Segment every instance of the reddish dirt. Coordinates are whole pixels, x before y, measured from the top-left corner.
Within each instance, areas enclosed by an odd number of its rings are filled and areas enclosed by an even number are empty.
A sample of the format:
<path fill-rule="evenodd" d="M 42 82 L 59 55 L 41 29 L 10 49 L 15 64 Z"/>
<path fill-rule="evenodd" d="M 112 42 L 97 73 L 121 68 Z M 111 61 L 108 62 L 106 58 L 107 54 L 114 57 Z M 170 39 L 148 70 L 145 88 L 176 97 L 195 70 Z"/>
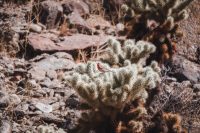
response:
<path fill-rule="evenodd" d="M 189 8 L 190 10 L 190 16 L 187 20 L 183 21 L 180 22 L 180 29 L 183 31 L 184 35 L 181 41 L 178 42 L 178 50 L 176 51 L 179 51 L 178 54 L 183 55 L 187 58 L 192 61 L 196 61 L 197 60 L 195 56 L 197 48 L 200 47 L 200 2 L 199 0 L 195 0 L 190 6 Z"/>

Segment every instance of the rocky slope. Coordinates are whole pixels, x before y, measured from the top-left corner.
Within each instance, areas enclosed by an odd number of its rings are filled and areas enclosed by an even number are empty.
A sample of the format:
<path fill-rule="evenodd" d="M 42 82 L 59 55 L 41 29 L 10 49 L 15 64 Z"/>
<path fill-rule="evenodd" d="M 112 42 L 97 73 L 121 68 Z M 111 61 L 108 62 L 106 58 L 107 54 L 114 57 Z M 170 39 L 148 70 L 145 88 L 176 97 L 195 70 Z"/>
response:
<path fill-rule="evenodd" d="M 95 58 L 99 54 L 88 55 L 89 52 L 102 48 L 109 37 L 114 36 L 120 40 L 124 40 L 124 36 L 120 36 L 119 32 L 123 30 L 123 23 L 115 24 L 110 20 L 104 18 L 110 18 L 107 16 L 103 16 L 102 4 L 98 1 L 92 0 L 62 0 L 60 1 L 44 0 L 40 3 L 30 1 L 25 4 L 18 4 L 11 2 L 0 4 L 0 47 L 1 51 L 0 56 L 0 129 L 1 133 L 44 132 L 55 132 L 59 133 L 66 132 L 71 132 L 73 128 L 77 126 L 77 121 L 80 116 L 81 112 L 86 110 L 84 102 L 79 98 L 74 89 L 66 85 L 63 79 L 64 75 L 69 71 L 73 69 L 77 62 L 84 62 L 89 58 Z M 187 128 L 190 133 L 200 133 L 200 44 L 199 35 L 200 1 L 195 1 L 190 7 L 191 15 L 189 19 L 180 23 L 181 28 L 184 32 L 184 37 L 179 42 L 178 48 L 171 67 L 163 68 L 163 81 L 160 87 L 161 92 L 153 101 L 150 105 L 150 110 L 153 114 L 160 110 L 169 111 L 181 114 L 183 119 L 183 126 Z M 116 1 L 116 5 L 124 1 Z"/>

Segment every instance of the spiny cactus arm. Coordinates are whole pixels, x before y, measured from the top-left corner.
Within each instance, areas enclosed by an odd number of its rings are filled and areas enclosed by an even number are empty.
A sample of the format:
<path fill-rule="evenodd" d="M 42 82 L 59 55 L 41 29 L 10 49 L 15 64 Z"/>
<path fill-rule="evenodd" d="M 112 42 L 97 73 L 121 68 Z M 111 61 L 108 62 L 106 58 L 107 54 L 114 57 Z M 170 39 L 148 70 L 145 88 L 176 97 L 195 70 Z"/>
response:
<path fill-rule="evenodd" d="M 169 31 L 173 29 L 175 24 L 175 22 L 174 18 L 175 17 L 169 16 L 162 26 L 165 31 Z"/>
<path fill-rule="evenodd" d="M 134 10 L 139 11 L 143 9 L 144 9 L 145 4 L 144 6 L 144 0 L 133 0 L 131 6 Z"/>
<path fill-rule="evenodd" d="M 164 7 L 165 3 L 166 4 L 165 0 L 155 0 L 157 4 L 157 7 Z"/>
<path fill-rule="evenodd" d="M 133 48 L 132 47 L 131 55 L 131 59 L 130 59 L 132 63 L 136 63 L 140 61 L 140 59 L 142 59 L 149 56 L 151 53 L 155 52 L 156 47 L 150 43 L 143 41 L 138 41 L 135 46 L 137 47 Z"/>
<path fill-rule="evenodd" d="M 188 18 L 189 16 L 189 14 L 187 10 L 182 10 L 182 11 L 176 14 L 174 14 L 174 20 L 177 22 Z"/>
<path fill-rule="evenodd" d="M 138 63 L 140 59 L 146 57 L 150 54 L 156 51 L 154 50 L 156 49 L 154 45 L 148 42 L 142 41 L 138 41 L 135 45 L 135 40 L 126 40 L 123 47 L 122 47 L 118 41 L 117 41 L 118 43 L 114 42 L 117 40 L 114 41 L 110 41 L 109 43 L 109 47 L 107 51 L 108 51 L 108 57 L 103 60 L 106 62 L 107 62 L 111 65 L 115 64 L 119 64 L 123 65 L 125 60 L 127 60 L 127 59 L 131 61 L 131 63 Z"/>
<path fill-rule="evenodd" d="M 179 2 L 179 4 L 174 8 L 173 12 L 180 12 L 186 8 L 192 1 L 195 1 L 193 0 L 183 0 L 185 1 Z"/>
<path fill-rule="evenodd" d="M 86 68 L 87 68 L 85 64 L 81 63 L 80 63 L 75 67 L 74 71 L 76 71 L 81 74 L 87 73 L 86 72 Z"/>
<path fill-rule="evenodd" d="M 128 17 L 134 17 L 136 15 L 134 10 L 131 9 L 131 7 L 130 9 L 128 5 L 124 4 L 123 4 L 121 8 L 123 14 Z"/>
<path fill-rule="evenodd" d="M 156 61 L 152 61 L 150 67 L 151 65 L 151 67 L 158 75 L 161 71 L 160 67 L 159 67 L 157 62 Z"/>
<path fill-rule="evenodd" d="M 157 7 L 157 3 L 156 0 L 147 0 L 147 2 L 150 8 L 156 8 Z"/>
<path fill-rule="evenodd" d="M 179 0 L 168 0 L 164 6 L 163 9 L 163 11 L 166 15 L 167 16 L 171 15 L 173 10 L 173 8 L 175 8 L 178 4 Z"/>

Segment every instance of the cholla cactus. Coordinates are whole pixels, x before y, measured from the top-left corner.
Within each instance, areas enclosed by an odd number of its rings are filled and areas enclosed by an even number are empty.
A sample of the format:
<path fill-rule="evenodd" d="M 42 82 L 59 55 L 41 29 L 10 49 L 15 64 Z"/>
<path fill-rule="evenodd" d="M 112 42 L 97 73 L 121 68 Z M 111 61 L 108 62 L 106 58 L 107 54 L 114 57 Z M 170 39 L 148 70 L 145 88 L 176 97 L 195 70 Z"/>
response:
<path fill-rule="evenodd" d="M 160 25 L 164 24 L 168 30 L 170 30 L 174 27 L 174 23 L 184 19 L 188 18 L 189 14 L 188 13 L 185 9 L 193 0 L 130 0 L 128 4 L 127 5 L 123 5 L 122 8 L 130 17 L 135 17 L 141 15 L 145 15 L 146 19 L 146 22 L 148 19 L 152 20 L 150 19 L 154 20 L 160 24 L 158 25 Z M 147 22 L 146 23 L 147 25 Z"/>
<path fill-rule="evenodd" d="M 174 36 L 181 37 L 182 33 L 178 30 L 178 26 L 177 22 L 178 22 L 187 18 L 188 18 L 189 14 L 186 8 L 193 0 L 128 0 L 127 4 L 122 5 L 122 9 L 125 13 L 125 22 L 127 34 L 127 38 L 134 38 L 137 40 L 143 40 L 151 42 L 157 47 L 157 51 L 155 52 L 151 58 L 156 59 L 160 63 L 164 63 L 171 60 L 173 55 L 176 51 L 176 46 L 174 42 L 172 40 Z"/>
<path fill-rule="evenodd" d="M 122 111 L 126 103 L 129 103 L 137 98 L 142 97 L 145 101 L 148 96 L 146 89 L 150 89 L 155 88 L 157 84 L 160 80 L 159 73 L 160 70 L 156 62 L 152 62 L 150 66 L 143 67 L 143 63 L 140 60 L 140 58 L 146 57 L 156 49 L 152 44 L 142 41 L 137 42 L 136 45 L 131 45 L 135 42 L 130 40 L 125 43 L 130 43 L 130 45 L 121 46 L 119 42 L 115 40 L 110 40 L 110 46 L 107 50 L 109 50 L 107 58 L 103 59 L 104 62 L 109 61 L 109 65 L 105 63 L 101 62 L 97 62 L 90 61 L 86 64 L 79 64 L 70 75 L 66 76 L 66 80 L 71 86 L 75 88 L 79 95 L 84 99 L 94 108 L 99 110 L 105 115 L 109 116 L 114 112 L 118 112 Z M 98 63 L 105 67 L 111 71 L 104 72 L 100 72 L 97 67 Z M 120 68 L 113 68 L 109 66 L 115 64 L 116 64 L 120 64 Z"/>
<path fill-rule="evenodd" d="M 103 59 L 103 61 L 109 63 L 110 65 L 114 65 L 127 66 L 130 64 L 137 63 L 135 64 L 139 63 L 139 61 L 148 56 L 156 50 L 155 46 L 154 46 L 148 42 L 142 41 L 135 42 L 135 40 L 129 40 L 125 41 L 124 46 L 122 47 L 119 42 L 113 39 L 110 39 L 108 42 L 108 46 L 109 46 L 107 50 L 107 57 Z"/>

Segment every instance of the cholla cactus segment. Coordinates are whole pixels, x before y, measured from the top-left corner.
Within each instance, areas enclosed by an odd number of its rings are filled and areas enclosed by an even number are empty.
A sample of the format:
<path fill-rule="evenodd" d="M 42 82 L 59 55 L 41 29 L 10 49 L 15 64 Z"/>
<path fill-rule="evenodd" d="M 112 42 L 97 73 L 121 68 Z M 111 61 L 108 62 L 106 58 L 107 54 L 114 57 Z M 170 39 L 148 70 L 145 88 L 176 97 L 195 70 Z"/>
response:
<path fill-rule="evenodd" d="M 149 54 L 155 51 L 155 47 L 147 42 L 141 41 L 136 43 L 132 40 L 126 41 L 127 45 L 122 46 L 118 41 L 114 40 L 109 40 L 110 43 L 108 49 L 109 56 L 101 62 L 90 61 L 85 64 L 78 64 L 77 66 L 71 74 L 67 75 L 66 78 L 67 83 L 71 85 L 79 94 L 82 98 L 88 102 L 91 106 L 100 110 L 105 110 L 105 112 L 110 109 L 118 110 L 122 110 L 126 103 L 131 102 L 131 101 L 141 97 L 141 98 L 146 99 L 148 96 L 145 89 L 150 89 L 156 87 L 157 83 L 160 82 L 159 72 L 159 68 L 156 62 L 154 62 L 149 66 L 143 68 L 143 63 L 139 62 L 140 58 L 144 58 Z M 99 63 L 103 67 L 109 71 L 100 71 L 98 67 Z M 113 68 L 111 67 L 114 63 L 119 64 L 119 68 Z M 113 63 L 113 56 L 117 58 Z M 103 62 L 107 62 L 111 65 L 109 65 Z M 145 92 L 145 94 L 142 93 Z"/>
<path fill-rule="evenodd" d="M 110 64 L 111 65 L 115 65 L 117 64 L 122 66 L 127 64 L 128 62 L 126 61 L 130 61 L 130 63 L 139 63 L 140 59 L 142 59 L 149 56 L 151 53 L 155 52 L 156 49 L 154 45 L 148 42 L 142 41 L 135 42 L 135 40 L 129 40 L 125 41 L 124 46 L 123 46 L 116 40 L 110 39 L 112 40 L 108 41 L 108 54 L 107 58 L 104 58 L 103 61 Z"/>

